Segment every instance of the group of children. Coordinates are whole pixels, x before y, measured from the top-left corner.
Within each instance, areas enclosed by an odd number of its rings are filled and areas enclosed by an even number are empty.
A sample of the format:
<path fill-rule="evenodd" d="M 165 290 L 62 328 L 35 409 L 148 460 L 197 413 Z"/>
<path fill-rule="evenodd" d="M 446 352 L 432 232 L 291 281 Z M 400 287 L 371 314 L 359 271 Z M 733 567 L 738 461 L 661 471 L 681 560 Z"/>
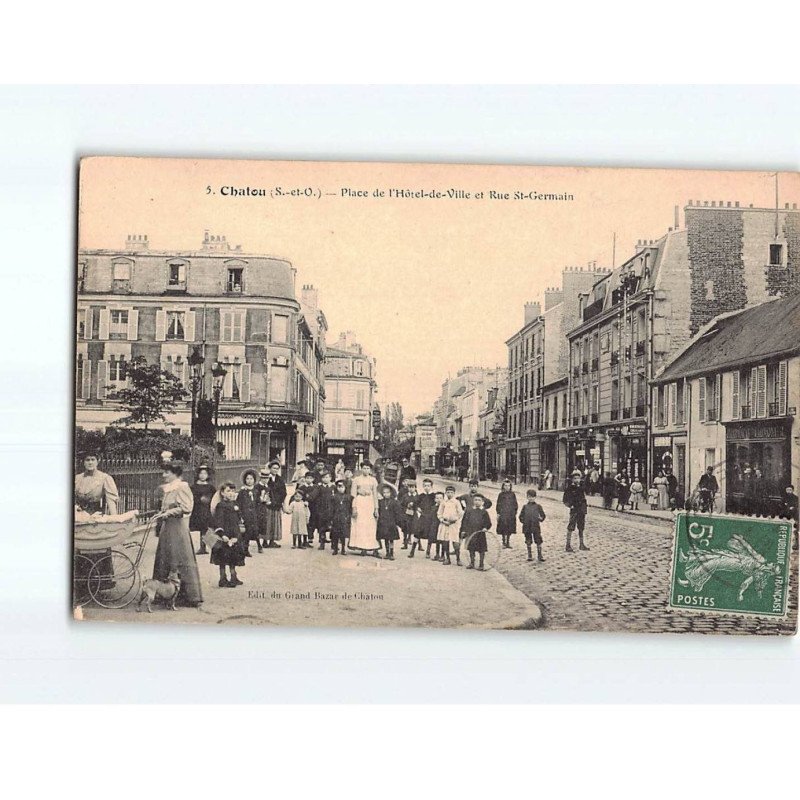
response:
<path fill-rule="evenodd" d="M 435 491 L 431 478 L 425 478 L 419 493 L 414 479 L 402 481 L 398 492 L 388 484 L 380 484 L 376 524 L 377 540 L 386 560 L 395 560 L 395 543 L 402 539 L 402 550 L 409 550 L 408 559 L 425 549 L 425 557 L 446 565 L 462 565 L 462 547 L 466 548 L 469 558 L 467 569 L 485 570 L 485 556 L 488 549 L 487 535 L 492 525 L 488 512 L 493 502 L 478 491 L 478 482 L 472 480 L 467 493 L 457 496 L 455 486 L 447 485 L 444 491 Z M 294 490 L 284 494 L 285 500 L 278 508 L 290 518 L 291 549 L 311 549 L 316 533 L 321 551 L 330 543 L 333 556 L 347 555 L 353 516 L 352 478 L 348 476 L 334 481 L 328 470 L 320 469 L 298 477 Z M 260 553 L 263 547 L 279 547 L 276 541 L 265 542 L 259 534 L 256 474 L 255 469 L 244 473 L 241 490 L 229 481 L 219 486 L 219 499 L 212 513 L 211 528 L 218 537 L 211 550 L 211 562 L 220 568 L 219 587 L 232 587 L 243 585 L 236 572 L 250 555 L 250 542 L 256 540 Z M 535 489 L 527 489 L 527 501 L 520 510 L 511 482 L 505 481 L 497 500 L 497 532 L 504 548 L 511 548 L 510 540 L 520 521 L 527 549 L 527 561 L 533 561 L 533 544 L 539 561 L 544 562 L 542 524 L 546 518 Z"/>

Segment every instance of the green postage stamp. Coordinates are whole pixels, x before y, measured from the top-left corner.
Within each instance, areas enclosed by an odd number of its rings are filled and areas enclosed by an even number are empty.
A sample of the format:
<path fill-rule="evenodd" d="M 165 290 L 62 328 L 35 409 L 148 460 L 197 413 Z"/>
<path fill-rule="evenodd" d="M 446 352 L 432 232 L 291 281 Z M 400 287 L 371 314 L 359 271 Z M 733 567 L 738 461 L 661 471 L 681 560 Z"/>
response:
<path fill-rule="evenodd" d="M 681 513 L 677 516 L 671 575 L 669 605 L 670 609 L 723 613 L 743 614 L 775 618 L 787 615 L 792 537 L 792 522 L 785 520 Z"/>

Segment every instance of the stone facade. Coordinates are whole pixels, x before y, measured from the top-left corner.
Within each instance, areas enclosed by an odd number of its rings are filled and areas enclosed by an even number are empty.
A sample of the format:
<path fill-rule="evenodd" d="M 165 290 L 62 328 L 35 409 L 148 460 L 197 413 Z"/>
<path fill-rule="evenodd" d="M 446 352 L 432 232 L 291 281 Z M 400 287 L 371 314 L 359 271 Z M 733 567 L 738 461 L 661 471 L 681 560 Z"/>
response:
<path fill-rule="evenodd" d="M 186 388 L 190 385 L 189 357 L 196 348 L 203 358 L 198 397 L 213 398 L 211 367 L 219 362 L 227 371 L 221 393 L 218 437 L 226 446 L 227 458 L 250 458 L 260 463 L 277 457 L 287 470 L 299 449 L 321 443 L 321 424 L 324 405 L 324 377 L 322 372 L 327 324 L 319 307 L 300 304 L 295 294 L 295 270 L 288 261 L 246 253 L 207 233 L 201 248 L 193 252 L 153 251 L 145 236 L 129 237 L 123 250 L 84 250 L 79 253 L 77 312 L 77 426 L 103 430 L 125 415 L 112 392 L 126 385 L 125 365 L 138 355 L 174 374 Z M 163 427 L 189 434 L 191 426 L 191 403 L 187 400 Z"/>
<path fill-rule="evenodd" d="M 340 334 L 339 339 L 328 348 L 325 363 L 326 393 L 325 426 L 327 438 L 327 453 L 342 457 L 348 466 L 353 466 L 368 458 L 374 437 L 372 414 L 377 386 L 375 378 L 375 360 L 365 353 L 362 347 L 356 340 L 352 330 Z"/>

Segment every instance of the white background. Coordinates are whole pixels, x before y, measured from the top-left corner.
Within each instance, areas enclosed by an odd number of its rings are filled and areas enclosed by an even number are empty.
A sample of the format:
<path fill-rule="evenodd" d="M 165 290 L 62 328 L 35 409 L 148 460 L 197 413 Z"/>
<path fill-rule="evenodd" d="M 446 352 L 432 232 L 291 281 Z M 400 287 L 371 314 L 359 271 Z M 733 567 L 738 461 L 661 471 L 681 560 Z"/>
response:
<path fill-rule="evenodd" d="M 412 160 L 499 163 L 797 169 L 800 162 L 800 94 L 796 88 L 613 88 L 576 86 L 563 88 L 226 88 L 0 88 L 0 187 L 3 283 L 1 416 L 3 542 L 0 599 L 0 700 L 214 702 L 223 682 L 226 701 L 543 702 L 780 702 L 800 699 L 800 650 L 797 639 L 500 632 L 279 630 L 267 628 L 81 625 L 72 623 L 68 611 L 70 554 L 73 304 L 77 160 L 81 155 L 132 154 L 265 158 Z"/>

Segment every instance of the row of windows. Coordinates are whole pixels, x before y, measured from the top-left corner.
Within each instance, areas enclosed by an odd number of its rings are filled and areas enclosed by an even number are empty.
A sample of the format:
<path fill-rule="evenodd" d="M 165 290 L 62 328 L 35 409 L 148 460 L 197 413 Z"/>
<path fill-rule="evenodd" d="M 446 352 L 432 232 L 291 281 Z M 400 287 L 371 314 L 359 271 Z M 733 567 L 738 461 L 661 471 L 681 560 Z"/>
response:
<path fill-rule="evenodd" d="M 79 312 L 77 334 L 79 339 L 122 340 L 139 340 L 139 313 L 137 309 L 116 308 L 95 310 L 90 308 Z M 155 328 L 155 341 L 197 341 L 196 311 L 160 309 L 156 311 Z M 244 343 L 246 334 L 246 309 L 221 309 L 220 314 L 220 343 Z M 267 326 L 267 339 L 272 343 L 289 344 L 289 315 L 277 314 L 270 315 Z M 306 363 L 312 363 L 313 350 L 309 340 L 303 340 L 303 356 Z"/>
<path fill-rule="evenodd" d="M 366 420 L 362 419 L 356 419 L 339 415 L 333 415 L 329 417 L 330 430 L 328 432 L 329 437 L 335 439 L 365 439 L 368 430 Z"/>
<path fill-rule="evenodd" d="M 76 364 L 76 398 L 86 400 L 93 396 L 99 399 L 106 399 L 109 391 L 117 391 L 127 386 L 129 362 L 124 355 L 112 355 L 107 359 L 96 362 L 95 373 L 95 390 L 92 396 L 91 363 L 83 354 L 78 354 Z M 270 403 L 292 402 L 315 417 L 319 409 L 319 396 L 300 373 L 295 373 L 294 398 L 287 398 L 289 365 L 271 364 L 266 385 Z M 251 400 L 251 365 L 237 359 L 226 359 L 221 362 L 227 371 L 222 388 L 221 399 L 226 401 L 247 403 Z M 161 361 L 161 368 L 176 377 L 185 388 L 190 384 L 190 369 L 186 359 L 181 356 L 166 356 Z"/>
<path fill-rule="evenodd" d="M 175 259 L 167 262 L 167 278 L 165 290 L 182 292 L 187 290 L 189 262 L 181 259 Z M 112 262 L 112 290 L 125 292 L 129 291 L 132 277 L 133 260 L 125 258 L 120 258 Z M 245 290 L 245 270 L 244 265 L 237 265 L 226 268 L 225 277 L 225 291 L 234 294 L 243 294 Z M 79 291 L 83 291 L 85 265 L 84 264 L 78 274 L 80 278 Z"/>
<path fill-rule="evenodd" d="M 509 348 L 509 368 L 513 369 L 530 360 L 535 355 L 541 355 L 543 351 L 544 341 L 544 335 L 543 331 L 537 331 Z"/>

